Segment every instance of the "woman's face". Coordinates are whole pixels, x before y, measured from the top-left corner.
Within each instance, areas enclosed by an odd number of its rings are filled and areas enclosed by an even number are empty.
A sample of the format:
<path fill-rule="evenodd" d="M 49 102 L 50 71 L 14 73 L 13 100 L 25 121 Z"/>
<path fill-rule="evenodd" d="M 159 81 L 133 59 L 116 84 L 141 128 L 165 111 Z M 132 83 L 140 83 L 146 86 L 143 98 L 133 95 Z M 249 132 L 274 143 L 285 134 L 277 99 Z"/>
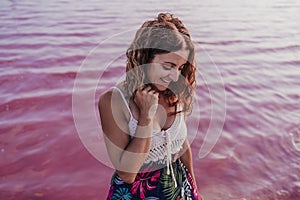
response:
<path fill-rule="evenodd" d="M 167 53 L 168 54 L 161 54 L 155 55 L 151 63 L 147 68 L 146 75 L 150 84 L 151 82 L 159 91 L 163 91 L 166 90 L 171 82 L 176 82 L 181 74 L 181 71 L 187 62 L 189 54 L 189 50 L 179 50 L 179 51 Z"/>

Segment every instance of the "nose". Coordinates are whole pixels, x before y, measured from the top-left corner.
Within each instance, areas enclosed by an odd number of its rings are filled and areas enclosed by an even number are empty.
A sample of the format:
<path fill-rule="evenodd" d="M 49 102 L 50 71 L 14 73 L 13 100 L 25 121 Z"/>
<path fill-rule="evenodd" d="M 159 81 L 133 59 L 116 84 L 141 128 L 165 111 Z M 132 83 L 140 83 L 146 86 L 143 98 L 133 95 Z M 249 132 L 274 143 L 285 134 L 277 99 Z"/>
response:
<path fill-rule="evenodd" d="M 173 82 L 177 82 L 178 78 L 179 78 L 180 70 L 179 70 L 175 68 L 176 69 L 171 69 L 169 76 Z"/>

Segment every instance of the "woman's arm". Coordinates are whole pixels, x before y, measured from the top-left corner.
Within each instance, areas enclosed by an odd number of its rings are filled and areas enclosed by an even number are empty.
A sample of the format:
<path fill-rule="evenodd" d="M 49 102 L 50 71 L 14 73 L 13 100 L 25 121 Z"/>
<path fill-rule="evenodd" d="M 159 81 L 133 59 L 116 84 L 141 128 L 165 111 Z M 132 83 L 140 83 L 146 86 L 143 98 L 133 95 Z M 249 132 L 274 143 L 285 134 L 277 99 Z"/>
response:
<path fill-rule="evenodd" d="M 141 111 L 139 116 L 138 123 L 134 137 L 131 140 L 129 133 L 128 123 L 121 105 L 124 104 L 121 99 L 120 95 L 116 98 L 115 94 L 111 90 L 100 97 L 98 106 L 99 108 L 101 123 L 107 150 L 110 158 L 118 174 L 122 180 L 128 183 L 132 183 L 135 179 L 136 175 L 143 164 L 150 150 L 152 141 L 152 129 L 153 117 L 146 112 Z M 147 103 L 147 98 L 146 100 L 142 98 L 140 92 L 137 96 L 142 100 Z M 144 95 L 149 98 L 145 93 L 144 91 Z"/>
<path fill-rule="evenodd" d="M 194 175 L 193 166 L 192 158 L 192 154 L 189 142 L 187 138 L 186 138 L 183 144 L 183 151 L 184 151 L 180 158 L 180 159 L 186 168 L 187 168 L 191 175 L 194 183 L 197 189 L 197 185 L 196 180 Z"/>

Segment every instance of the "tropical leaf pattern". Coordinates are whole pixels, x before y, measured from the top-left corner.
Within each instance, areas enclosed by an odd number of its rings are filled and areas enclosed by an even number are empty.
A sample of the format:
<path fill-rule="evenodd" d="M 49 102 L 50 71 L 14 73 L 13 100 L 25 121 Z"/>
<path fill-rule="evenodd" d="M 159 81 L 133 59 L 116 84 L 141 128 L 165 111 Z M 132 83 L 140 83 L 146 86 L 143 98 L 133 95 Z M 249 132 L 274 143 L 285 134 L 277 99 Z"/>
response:
<path fill-rule="evenodd" d="M 180 187 L 175 187 L 175 184 L 170 174 L 168 176 L 167 172 L 167 168 L 164 168 L 162 172 L 162 174 L 160 182 L 162 186 L 162 189 L 163 199 L 172 199 L 172 200 L 177 198 L 180 194 Z M 177 174 L 180 174 L 176 171 L 178 170 L 174 170 L 174 175 L 177 181 L 177 185 L 178 183 L 180 185 L 182 181 L 180 176 Z M 174 168 L 174 165 L 173 166 Z"/>
<path fill-rule="evenodd" d="M 155 197 L 148 197 L 143 200 L 159 200 L 159 198 Z"/>
<path fill-rule="evenodd" d="M 128 188 L 118 188 L 114 194 L 113 193 L 112 200 L 131 200 L 132 198 L 132 194 L 130 192 Z"/>
<path fill-rule="evenodd" d="M 108 200 L 135 200 L 139 199 L 150 200 L 157 200 L 161 199 L 170 200 L 176 200 L 178 196 L 182 197 L 185 200 L 201 200 L 201 198 L 198 194 L 190 174 L 186 168 L 181 162 L 179 158 L 177 161 L 172 164 L 175 180 L 176 178 L 177 187 L 175 187 L 175 184 L 172 178 L 171 174 L 167 174 L 167 169 L 165 166 L 164 168 L 149 172 L 143 172 L 138 174 L 135 180 L 132 184 L 128 184 L 125 182 L 115 173 L 112 178 L 111 185 L 107 199 Z"/>

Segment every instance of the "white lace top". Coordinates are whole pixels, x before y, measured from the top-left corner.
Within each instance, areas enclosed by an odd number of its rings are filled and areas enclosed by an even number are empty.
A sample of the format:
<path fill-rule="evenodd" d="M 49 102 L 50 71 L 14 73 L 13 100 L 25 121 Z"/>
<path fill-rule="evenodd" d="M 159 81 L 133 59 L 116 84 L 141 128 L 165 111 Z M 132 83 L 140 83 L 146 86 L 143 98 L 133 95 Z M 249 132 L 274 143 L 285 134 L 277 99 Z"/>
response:
<path fill-rule="evenodd" d="M 153 130 L 152 145 L 149 153 L 144 163 L 147 164 L 151 162 L 155 162 L 163 165 L 167 164 L 169 166 L 172 162 L 172 155 L 177 154 L 182 147 L 182 145 L 185 140 L 187 136 L 187 129 L 186 124 L 184 120 L 184 114 L 182 113 L 177 114 L 173 123 L 169 129 L 165 130 L 161 130 L 155 129 Z M 134 118 L 132 113 L 126 100 L 122 92 L 118 87 L 114 87 L 121 95 L 122 99 L 123 99 L 128 110 L 130 115 L 130 119 L 128 124 L 131 137 L 135 137 L 134 136 L 138 121 Z M 174 161 L 177 159 L 175 157 Z"/>

